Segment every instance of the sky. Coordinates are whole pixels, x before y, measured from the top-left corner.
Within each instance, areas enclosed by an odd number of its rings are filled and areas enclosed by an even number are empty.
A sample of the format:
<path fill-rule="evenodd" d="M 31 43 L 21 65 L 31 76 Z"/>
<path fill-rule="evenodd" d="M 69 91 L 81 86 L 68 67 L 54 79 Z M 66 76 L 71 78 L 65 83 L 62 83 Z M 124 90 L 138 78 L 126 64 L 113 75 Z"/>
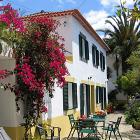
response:
<path fill-rule="evenodd" d="M 39 12 L 42 10 L 46 11 L 47 12 L 56 11 L 60 11 L 72 9 L 78 9 L 87 20 L 92 26 L 95 30 L 107 28 L 105 27 L 109 26 L 105 24 L 105 19 L 106 21 L 107 16 L 114 15 L 115 11 L 115 6 L 119 4 L 120 2 L 120 0 L 3 0 L 1 3 L 0 1 L 0 5 L 4 5 L 8 3 L 9 3 L 15 8 L 19 10 L 20 10 L 21 15 L 27 15 L 32 13 Z M 132 6 L 133 4 L 133 0 L 126 0 L 126 5 L 128 6 Z"/>

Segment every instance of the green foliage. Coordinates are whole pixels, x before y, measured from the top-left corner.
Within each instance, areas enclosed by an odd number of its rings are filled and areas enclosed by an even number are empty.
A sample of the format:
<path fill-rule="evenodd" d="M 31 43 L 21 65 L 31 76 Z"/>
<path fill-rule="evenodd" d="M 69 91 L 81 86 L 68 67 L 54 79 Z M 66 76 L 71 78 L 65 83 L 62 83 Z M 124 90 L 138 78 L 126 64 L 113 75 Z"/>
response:
<path fill-rule="evenodd" d="M 119 77 L 119 79 L 117 81 L 118 87 L 124 91 L 129 95 L 135 95 L 135 93 L 140 93 L 140 75 L 139 77 L 140 73 L 140 58 L 139 60 L 140 56 L 140 47 L 138 47 L 138 49 L 132 53 L 132 55 L 128 58 L 127 62 L 130 66 L 130 68 L 123 76 Z"/>
<path fill-rule="evenodd" d="M 136 85 L 132 79 L 131 78 L 131 73 L 129 78 L 129 75 L 128 77 L 124 75 L 118 78 L 117 83 L 119 90 L 123 90 L 124 92 L 124 94 L 131 95 L 131 96 L 135 94 L 137 90 L 136 89 Z"/>
<path fill-rule="evenodd" d="M 140 103 L 138 102 L 135 103 L 129 108 L 128 109 L 125 113 L 125 119 L 128 124 L 132 124 L 137 121 L 140 121 Z"/>
<path fill-rule="evenodd" d="M 133 18 L 137 20 L 140 20 L 140 1 L 138 0 L 134 0 L 135 2 L 134 7 L 135 8 L 131 9 L 130 10 L 132 17 Z"/>
<path fill-rule="evenodd" d="M 140 39 L 140 29 L 139 31 L 140 26 L 140 22 L 133 18 L 131 18 L 131 13 L 124 5 L 124 3 L 117 6 L 116 14 L 113 16 L 109 16 L 107 20 L 106 19 L 106 24 L 110 25 L 112 28 L 113 29 L 109 29 L 107 28 L 102 30 L 98 30 L 105 33 L 105 41 L 111 49 L 111 52 L 109 53 L 112 53 L 116 55 L 120 58 L 119 61 L 119 63 L 122 62 L 122 70 L 124 74 L 127 70 L 128 70 L 129 66 L 127 62 L 126 61 L 134 50 L 137 48 L 138 44 L 140 44 L 139 37 Z M 117 60 L 116 63 L 118 63 Z M 121 60 L 123 61 L 120 61 Z"/>
<path fill-rule="evenodd" d="M 140 20 L 138 20 L 140 17 L 140 1 L 138 0 L 134 0 L 134 4 L 131 10 L 125 5 L 126 3 L 125 1 L 116 6 L 116 14 L 113 16 L 109 16 L 107 20 L 106 19 L 106 24 L 109 24 L 112 28 L 113 29 L 105 28 L 107 29 L 98 30 L 105 33 L 105 37 L 104 40 L 111 49 L 110 53 L 115 55 L 120 59 L 116 59 L 114 66 L 116 70 L 117 75 L 118 77 L 118 72 L 119 64 L 122 63 L 122 70 L 123 76 L 119 77 L 117 81 L 116 82 L 118 85 L 118 89 L 123 90 L 125 94 L 131 95 L 135 95 L 136 92 L 140 92 L 140 49 L 138 50 L 140 43 Z"/>

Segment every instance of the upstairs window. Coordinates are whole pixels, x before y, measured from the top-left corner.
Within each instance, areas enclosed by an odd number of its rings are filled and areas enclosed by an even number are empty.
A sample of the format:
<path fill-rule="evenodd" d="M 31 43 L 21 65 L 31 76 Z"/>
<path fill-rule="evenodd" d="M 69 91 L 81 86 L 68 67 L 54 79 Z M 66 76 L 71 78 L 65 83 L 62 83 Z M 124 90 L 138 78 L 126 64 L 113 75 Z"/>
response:
<path fill-rule="evenodd" d="M 93 65 L 97 67 L 99 66 L 99 51 L 98 51 L 96 46 L 94 44 L 92 47 L 92 57 Z"/>
<path fill-rule="evenodd" d="M 66 83 L 65 84 L 63 88 L 63 109 L 66 110 L 77 108 L 77 84 L 75 83 L 68 82 Z"/>
<path fill-rule="evenodd" d="M 79 35 L 79 51 L 80 59 L 83 61 L 87 62 L 89 59 L 89 48 L 88 41 L 87 41 L 85 36 L 81 33 Z"/>
<path fill-rule="evenodd" d="M 100 54 L 100 66 L 102 71 L 106 70 L 105 69 L 105 57 L 101 51 Z"/>

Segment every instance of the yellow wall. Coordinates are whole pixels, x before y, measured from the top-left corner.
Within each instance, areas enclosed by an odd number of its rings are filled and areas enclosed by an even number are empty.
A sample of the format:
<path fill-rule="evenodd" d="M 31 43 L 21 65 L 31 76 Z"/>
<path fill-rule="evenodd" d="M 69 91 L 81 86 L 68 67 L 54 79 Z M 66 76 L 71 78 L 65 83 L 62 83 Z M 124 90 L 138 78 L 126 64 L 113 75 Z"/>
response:
<path fill-rule="evenodd" d="M 66 56 L 66 62 L 71 63 L 73 63 L 73 56 Z"/>
<path fill-rule="evenodd" d="M 45 122 L 45 123 L 49 124 L 53 126 L 57 126 L 61 128 L 61 135 L 60 133 L 61 138 L 67 137 L 70 131 L 70 127 L 71 129 L 69 119 L 67 115 L 70 114 L 74 114 L 75 119 L 77 119 L 78 116 L 80 116 L 80 112 L 78 112 L 74 110 L 70 110 L 64 113 L 66 114 L 64 116 L 60 116 L 49 120 Z"/>
<path fill-rule="evenodd" d="M 95 113 L 95 96 L 94 89 L 94 85 L 91 85 L 90 95 L 91 99 L 91 113 Z"/>
<path fill-rule="evenodd" d="M 70 76 L 66 76 L 65 79 L 67 82 L 74 82 L 72 83 L 76 82 L 76 78 Z"/>
<path fill-rule="evenodd" d="M 24 127 L 19 127 L 21 126 L 17 127 L 3 127 L 6 132 L 11 139 L 14 140 L 22 140 L 24 136 Z"/>

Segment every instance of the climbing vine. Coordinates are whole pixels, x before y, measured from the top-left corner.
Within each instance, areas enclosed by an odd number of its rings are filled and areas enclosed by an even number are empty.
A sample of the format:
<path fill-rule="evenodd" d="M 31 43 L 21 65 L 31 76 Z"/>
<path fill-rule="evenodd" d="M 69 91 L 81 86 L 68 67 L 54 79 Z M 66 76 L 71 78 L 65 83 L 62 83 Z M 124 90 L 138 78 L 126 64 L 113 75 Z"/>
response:
<path fill-rule="evenodd" d="M 65 62 L 66 60 L 63 52 L 64 50 L 64 45 L 63 43 L 64 39 L 56 32 L 56 28 L 60 25 L 58 22 L 52 19 L 45 17 L 40 17 L 38 16 L 21 18 L 16 10 L 13 9 L 9 3 L 8 5 L 0 7 L 1 12 L 0 17 L 0 28 L 2 29 L 1 34 L 1 39 L 10 42 L 11 46 L 13 50 L 16 62 L 16 65 L 13 71 L 4 70 L 0 70 L 0 78 L 1 80 L 11 75 L 15 75 L 16 79 L 15 84 L 9 83 L 5 84 L 1 84 L 5 89 L 9 89 L 15 94 L 16 98 L 17 111 L 20 111 L 19 101 L 22 101 L 25 107 L 24 113 L 25 125 L 25 136 L 27 139 L 28 130 L 37 123 L 41 113 L 43 112 L 47 112 L 47 108 L 44 104 L 43 99 L 45 93 L 52 97 L 53 97 L 53 93 L 55 82 L 59 87 L 63 87 L 65 80 L 64 76 L 68 74 L 67 67 L 66 69 Z M 6 40 L 5 38 L 10 37 Z"/>

